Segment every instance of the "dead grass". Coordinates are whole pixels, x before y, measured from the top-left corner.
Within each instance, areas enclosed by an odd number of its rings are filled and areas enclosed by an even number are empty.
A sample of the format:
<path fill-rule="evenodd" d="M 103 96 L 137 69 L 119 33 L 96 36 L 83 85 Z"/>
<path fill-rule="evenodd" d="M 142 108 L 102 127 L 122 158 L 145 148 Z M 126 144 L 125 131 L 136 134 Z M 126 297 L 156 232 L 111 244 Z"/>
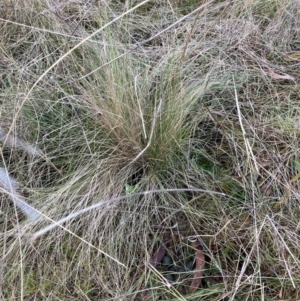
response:
<path fill-rule="evenodd" d="M 14 1 L 4 0 L 0 7 L 0 96 L 0 128 L 41 149 L 42 155 L 37 158 L 16 147 L 1 142 L 2 164 L 21 185 L 21 193 L 45 218 L 35 225 L 13 207 L 4 193 L 1 197 L 1 300 L 299 300 L 299 193 L 298 176 L 300 172 L 299 145 L 299 56 L 300 46 L 298 3 L 290 1 L 185 1 L 152 1 L 132 10 L 140 2 L 128 1 Z M 184 264 L 193 256 L 191 241 L 199 239 L 206 262 L 203 278 L 198 290 L 192 294 L 187 293 L 195 270 L 178 276 L 175 283 L 168 282 L 163 266 L 150 267 L 149 262 L 161 245 L 167 232 L 169 236 L 167 252 L 177 266 Z M 102 201 L 127 195 L 126 200 L 110 202 L 69 219 L 40 236 L 32 236 L 52 223 Z M 173 188 L 178 191 L 154 192 Z"/>

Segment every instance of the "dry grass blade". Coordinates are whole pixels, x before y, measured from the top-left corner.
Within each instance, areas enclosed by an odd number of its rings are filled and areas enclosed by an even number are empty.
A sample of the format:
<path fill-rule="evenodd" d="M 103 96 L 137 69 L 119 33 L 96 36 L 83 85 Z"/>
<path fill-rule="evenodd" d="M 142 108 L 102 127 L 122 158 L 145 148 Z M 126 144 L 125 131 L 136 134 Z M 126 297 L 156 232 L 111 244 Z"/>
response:
<path fill-rule="evenodd" d="M 46 75 L 62 61 L 74 51 L 86 42 L 102 31 L 109 26 L 113 24 L 119 20 L 120 19 L 124 18 L 126 15 L 135 10 L 139 7 L 146 4 L 150 0 L 145 0 L 134 7 L 128 10 L 122 14 L 106 24 L 91 34 L 87 37 L 83 39 L 76 45 L 68 51 L 62 56 L 57 60 L 47 69 L 44 72 L 35 82 L 31 87 L 28 92 L 19 108 L 15 115 L 15 118 L 19 117 L 21 110 L 36 86 L 43 80 Z M 7 134 L 10 134 L 12 130 L 11 126 Z"/>
<path fill-rule="evenodd" d="M 284 56 L 284 60 L 287 61 L 292 61 L 292 62 L 296 61 L 300 61 L 300 51 L 296 51 L 296 52 L 291 53 Z"/>
<path fill-rule="evenodd" d="M 285 191 L 283 197 L 273 206 L 273 210 L 275 211 L 279 210 L 279 209 L 282 205 L 282 204 L 286 202 L 286 200 L 290 197 L 292 193 L 292 189 L 291 184 L 296 181 L 300 178 L 300 173 L 298 173 L 290 180 L 287 186 L 286 188 L 285 186 Z"/>
<path fill-rule="evenodd" d="M 61 225 L 68 221 L 69 221 L 85 213 L 93 210 L 97 208 L 112 204 L 112 203 L 116 203 L 120 201 L 124 201 L 138 196 L 145 196 L 151 194 L 163 193 L 174 192 L 183 192 L 190 191 L 199 192 L 203 192 L 215 194 L 222 196 L 226 196 L 224 195 L 226 194 L 212 191 L 207 191 L 200 189 L 190 188 L 192 189 L 186 188 L 188 189 L 166 189 L 147 191 L 122 196 L 103 201 L 97 203 L 80 210 L 76 212 L 72 213 L 65 217 L 57 221 L 50 220 L 53 222 L 53 223 L 46 227 L 33 234 L 32 235 L 32 239 L 35 239 L 43 235 L 57 227 L 62 227 Z"/>

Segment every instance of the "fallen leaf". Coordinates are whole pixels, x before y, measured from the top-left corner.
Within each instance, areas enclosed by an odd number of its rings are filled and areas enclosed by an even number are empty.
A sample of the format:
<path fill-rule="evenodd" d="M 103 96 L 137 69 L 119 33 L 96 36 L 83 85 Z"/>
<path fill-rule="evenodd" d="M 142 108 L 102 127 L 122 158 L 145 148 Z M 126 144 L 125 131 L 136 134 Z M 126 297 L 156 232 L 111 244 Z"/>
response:
<path fill-rule="evenodd" d="M 259 166 L 260 167 L 265 168 L 270 166 L 271 165 L 271 161 L 265 158 L 257 158 L 257 162 Z"/>
<path fill-rule="evenodd" d="M 285 74 L 281 75 L 276 73 L 270 68 L 268 68 L 268 70 L 267 74 L 274 79 L 283 79 L 295 81 L 295 78 L 287 74 Z"/>
<path fill-rule="evenodd" d="M 147 289 L 138 293 L 135 299 L 135 301 L 146 301 L 150 300 L 148 301 L 152 300 L 152 296 L 151 291 L 150 289 Z"/>
<path fill-rule="evenodd" d="M 167 249 L 166 249 L 165 245 L 161 245 L 152 259 L 150 260 L 150 264 L 154 267 L 155 267 L 159 264 L 160 264 L 162 260 L 165 255 Z"/>
<path fill-rule="evenodd" d="M 270 196 L 272 191 L 271 190 L 271 185 L 270 183 L 266 183 L 261 186 L 260 187 L 260 191 L 263 196 L 268 197 Z"/>
<path fill-rule="evenodd" d="M 295 81 L 295 78 L 289 75 L 284 73 L 281 75 L 274 72 L 274 70 L 269 67 L 268 64 L 265 52 L 262 57 L 262 61 L 266 64 L 264 64 L 265 66 L 268 70 L 267 74 L 274 79 L 283 79 Z"/>
<path fill-rule="evenodd" d="M 189 294 L 191 294 L 195 292 L 198 288 L 202 281 L 204 272 L 205 264 L 205 257 L 202 251 L 202 248 L 200 242 L 195 242 L 194 244 L 195 252 L 195 256 L 196 266 L 194 275 L 191 283 L 189 289 Z"/>
<path fill-rule="evenodd" d="M 165 255 L 167 250 L 167 246 L 169 239 L 169 233 L 165 233 L 163 236 L 163 243 L 162 243 L 153 257 L 150 261 L 149 263 L 154 267 L 155 267 L 162 262 L 162 260 Z"/>

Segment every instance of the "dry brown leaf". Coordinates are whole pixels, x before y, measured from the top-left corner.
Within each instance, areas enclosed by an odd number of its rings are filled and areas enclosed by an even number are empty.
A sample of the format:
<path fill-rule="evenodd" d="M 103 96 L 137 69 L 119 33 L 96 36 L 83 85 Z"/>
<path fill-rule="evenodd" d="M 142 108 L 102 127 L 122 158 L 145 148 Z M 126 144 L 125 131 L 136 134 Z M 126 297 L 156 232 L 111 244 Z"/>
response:
<path fill-rule="evenodd" d="M 283 79 L 295 81 L 295 78 L 287 74 L 285 74 L 281 75 L 276 73 L 270 68 L 268 68 L 268 70 L 267 74 L 274 79 Z"/>
<path fill-rule="evenodd" d="M 266 167 L 270 167 L 272 162 L 271 161 L 271 160 L 261 158 L 257 158 L 257 162 L 259 166 L 259 167 L 266 168 Z"/>
<path fill-rule="evenodd" d="M 289 75 L 284 73 L 285 74 L 279 75 L 281 74 L 274 73 L 276 72 L 267 65 L 267 60 L 265 52 L 262 57 L 263 62 L 265 62 L 265 66 L 267 67 L 268 71 L 267 73 L 271 78 L 276 79 L 283 79 L 295 81 L 295 78 Z"/>
<path fill-rule="evenodd" d="M 167 249 L 167 244 L 169 240 L 169 233 L 165 233 L 163 237 L 163 243 L 162 243 L 153 257 L 150 261 L 149 263 L 154 267 L 155 267 L 162 262 L 162 260 L 166 253 Z"/>
<path fill-rule="evenodd" d="M 165 256 L 166 250 L 167 250 L 165 245 L 161 245 L 154 256 L 153 257 L 150 261 L 150 264 L 154 267 L 155 267 L 162 262 L 163 257 Z"/>
<path fill-rule="evenodd" d="M 272 191 L 271 192 L 271 187 L 270 183 L 266 183 L 260 186 L 260 191 L 262 195 L 266 197 L 270 196 Z"/>
<path fill-rule="evenodd" d="M 194 275 L 191 283 L 189 289 L 189 294 L 191 294 L 195 292 L 198 288 L 202 281 L 204 272 L 205 264 L 205 257 L 202 251 L 202 248 L 200 242 L 196 242 L 194 245 L 195 249 L 195 255 L 196 267 Z"/>
<path fill-rule="evenodd" d="M 135 299 L 135 301 L 148 301 L 152 300 L 152 296 L 151 291 L 150 289 L 146 290 L 148 289 L 145 290 L 138 293 Z"/>

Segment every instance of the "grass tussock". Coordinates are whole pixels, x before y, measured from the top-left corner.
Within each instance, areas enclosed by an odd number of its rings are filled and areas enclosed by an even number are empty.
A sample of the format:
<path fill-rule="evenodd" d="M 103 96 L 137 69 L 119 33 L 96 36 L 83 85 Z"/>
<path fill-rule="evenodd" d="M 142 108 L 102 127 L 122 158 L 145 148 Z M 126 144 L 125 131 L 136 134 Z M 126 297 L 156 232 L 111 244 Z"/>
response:
<path fill-rule="evenodd" d="M 0 270 L 1 300 L 299 300 L 300 271 L 299 204 L 299 108 L 300 9 L 298 1 L 180 1 L 107 1 L 3 0 L 0 9 L 0 96 L 1 166 L 18 185 L 18 194 L 44 217 L 36 223 L 32 222 L 13 204 L 9 185 L 1 188 L 1 265 Z M 197 272 L 197 254 L 205 255 L 205 265 L 198 288 L 191 293 L 190 285 Z M 167 246 L 166 257 L 154 267 L 149 264 L 163 245 Z M 38 149 L 38 155 L 28 150 Z"/>

